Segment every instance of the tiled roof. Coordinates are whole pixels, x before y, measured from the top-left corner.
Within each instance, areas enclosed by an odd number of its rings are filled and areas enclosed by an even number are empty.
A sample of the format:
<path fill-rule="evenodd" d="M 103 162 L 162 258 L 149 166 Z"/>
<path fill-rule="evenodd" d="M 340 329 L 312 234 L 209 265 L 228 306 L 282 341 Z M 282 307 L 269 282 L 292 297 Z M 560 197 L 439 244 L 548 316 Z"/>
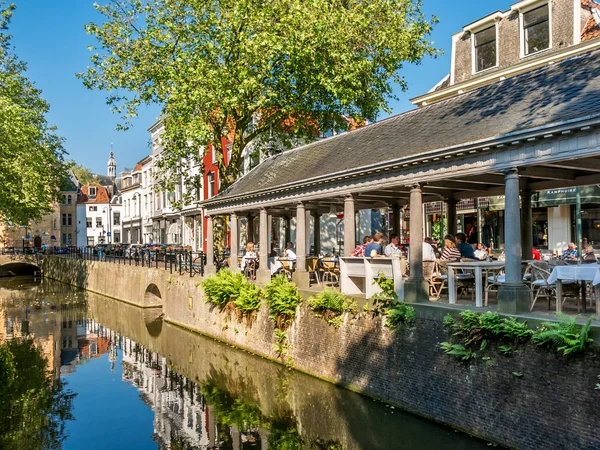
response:
<path fill-rule="evenodd" d="M 207 202 L 273 188 L 281 185 L 360 168 L 369 165 L 417 155 L 436 150 L 499 137 L 518 131 L 522 131 L 600 113 L 600 51 L 596 50 L 452 97 L 390 118 L 353 131 L 306 145 L 269 158 L 236 182 L 228 189 Z"/>
<path fill-rule="evenodd" d="M 600 36 L 600 26 L 592 15 L 588 20 L 584 28 L 581 33 L 581 40 L 584 41 L 590 40 L 596 38 Z M 600 10 L 600 5 L 592 0 L 582 0 L 581 3 L 582 7 L 591 11 L 594 9 Z"/>
<path fill-rule="evenodd" d="M 96 203 L 109 203 L 109 197 L 108 190 L 104 187 L 98 183 L 92 183 L 87 185 L 82 186 L 81 190 L 81 194 L 78 198 L 78 203 L 87 203 L 91 204 Z M 90 198 L 89 196 L 89 186 L 96 186 L 96 198 Z"/>

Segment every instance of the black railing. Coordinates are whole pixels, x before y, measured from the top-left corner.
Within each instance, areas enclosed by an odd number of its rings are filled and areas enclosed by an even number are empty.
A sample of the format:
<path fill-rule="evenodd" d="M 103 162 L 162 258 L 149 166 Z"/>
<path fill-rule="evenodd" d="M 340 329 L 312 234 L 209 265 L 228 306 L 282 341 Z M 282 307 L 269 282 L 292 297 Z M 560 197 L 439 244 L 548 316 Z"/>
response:
<path fill-rule="evenodd" d="M 191 277 L 198 275 L 204 275 L 204 268 L 206 264 L 206 255 L 202 252 L 194 252 L 187 250 L 152 250 L 145 248 L 140 248 L 88 247 L 73 247 L 69 246 L 50 250 L 45 253 L 55 256 L 93 261 L 100 261 L 114 264 L 145 267 L 168 270 L 171 273 L 187 274 Z"/>

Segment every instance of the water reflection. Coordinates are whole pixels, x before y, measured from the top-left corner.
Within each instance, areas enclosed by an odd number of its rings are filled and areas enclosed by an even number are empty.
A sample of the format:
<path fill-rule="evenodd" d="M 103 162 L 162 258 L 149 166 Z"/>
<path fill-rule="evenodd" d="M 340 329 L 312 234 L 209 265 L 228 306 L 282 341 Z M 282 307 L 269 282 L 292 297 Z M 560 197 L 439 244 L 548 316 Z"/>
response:
<path fill-rule="evenodd" d="M 484 443 L 344 390 L 162 322 L 160 310 L 143 310 L 93 294 L 86 294 L 55 283 L 44 282 L 41 286 L 0 287 L 0 338 L 24 333 L 23 321 L 28 322 L 26 335 L 35 337 L 54 373 L 67 380 L 81 396 L 74 409 L 75 421 L 66 424 L 73 437 L 65 441 L 65 448 L 77 448 L 84 441 L 87 448 L 142 448 L 187 449 L 281 449 L 352 450 L 357 449 L 472 449 L 485 447 Z M 91 426 L 110 429 L 110 433 L 99 432 Z M 131 396 L 132 387 L 138 394 Z"/>

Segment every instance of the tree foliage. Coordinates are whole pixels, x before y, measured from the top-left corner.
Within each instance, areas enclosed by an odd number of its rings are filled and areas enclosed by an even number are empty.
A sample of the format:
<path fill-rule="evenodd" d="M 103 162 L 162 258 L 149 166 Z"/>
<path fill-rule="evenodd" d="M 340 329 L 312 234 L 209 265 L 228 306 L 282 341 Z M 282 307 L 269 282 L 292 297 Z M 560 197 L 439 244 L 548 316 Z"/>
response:
<path fill-rule="evenodd" d="M 90 169 L 81 165 L 77 164 L 73 159 L 67 162 L 68 167 L 70 168 L 77 179 L 82 185 L 86 185 L 99 180 L 96 175 L 92 173 Z"/>
<path fill-rule="evenodd" d="M 394 83 L 407 88 L 400 71 L 404 63 L 419 63 L 424 56 L 437 54 L 428 38 L 435 18 L 427 19 L 420 10 L 420 0 L 112 0 L 96 9 L 103 15 L 103 23 L 91 23 L 85 29 L 99 41 L 91 58 L 92 65 L 80 77 L 88 88 L 109 91 L 108 102 L 126 121 L 121 126 L 125 128 L 142 104 L 161 103 L 165 128 L 163 157 L 158 163 L 163 175 L 163 187 L 168 189 L 177 177 L 188 174 L 190 164 L 201 164 L 202 149 L 216 148 L 219 172 L 224 186 L 231 184 L 238 176 L 243 150 L 250 144 L 259 151 L 275 142 L 290 146 L 294 138 L 311 140 L 319 130 L 346 130 L 351 123 L 375 120 L 381 110 L 387 111 Z M 223 146 L 231 142 L 229 167 L 225 167 Z"/>
<path fill-rule="evenodd" d="M 41 91 L 25 76 L 26 64 L 15 55 L 8 32 L 8 26 L 15 7 L 0 0 L 0 187 L 0 216 L 13 222 L 24 224 L 31 220 L 38 219 L 51 210 L 66 172 L 63 163 L 63 140 L 55 134 L 55 128 L 48 123 L 45 117 L 49 110 L 49 105 L 41 96 Z"/>
<path fill-rule="evenodd" d="M 61 380 L 54 377 L 47 369 L 47 361 L 31 338 L 13 340 L 0 345 L 0 448 L 18 450 L 35 450 L 60 449 L 65 438 L 65 420 L 72 420 L 72 402 L 75 394 L 67 390 Z"/>

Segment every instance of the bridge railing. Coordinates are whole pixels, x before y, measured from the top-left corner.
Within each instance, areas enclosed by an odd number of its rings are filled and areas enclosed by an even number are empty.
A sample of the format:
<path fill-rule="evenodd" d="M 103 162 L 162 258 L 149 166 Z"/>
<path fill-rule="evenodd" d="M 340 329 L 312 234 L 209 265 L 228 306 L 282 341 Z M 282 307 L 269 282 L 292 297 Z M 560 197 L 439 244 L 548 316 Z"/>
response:
<path fill-rule="evenodd" d="M 124 249 L 120 247 L 81 247 L 70 246 L 54 249 L 50 249 L 45 253 L 60 257 L 93 261 L 99 261 L 121 265 L 148 267 L 167 270 L 171 273 L 187 274 L 191 277 L 204 275 L 204 270 L 206 263 L 206 255 L 202 252 L 194 252 L 187 250 L 174 249 L 170 250 L 150 250 L 146 248 L 130 248 Z"/>

